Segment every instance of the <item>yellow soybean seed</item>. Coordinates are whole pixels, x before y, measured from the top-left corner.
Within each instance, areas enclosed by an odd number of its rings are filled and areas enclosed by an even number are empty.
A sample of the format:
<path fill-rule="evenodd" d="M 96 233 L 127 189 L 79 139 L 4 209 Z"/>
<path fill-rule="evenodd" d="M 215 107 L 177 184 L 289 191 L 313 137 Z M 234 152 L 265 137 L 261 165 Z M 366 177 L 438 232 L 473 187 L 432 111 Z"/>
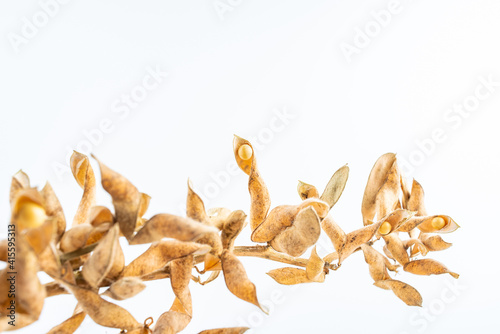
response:
<path fill-rule="evenodd" d="M 18 221 L 20 229 L 31 228 L 40 226 L 47 218 L 44 208 L 38 204 L 31 202 L 26 202 L 20 205 L 16 218 L 17 222 Z"/>
<path fill-rule="evenodd" d="M 238 152 L 239 157 L 243 160 L 248 160 L 252 157 L 253 153 L 252 147 L 251 146 L 247 144 L 244 144 L 239 147 Z"/>
<path fill-rule="evenodd" d="M 446 222 L 444 218 L 440 217 L 436 217 L 434 218 L 433 218 L 431 223 L 433 228 L 437 230 L 439 230 L 443 228 L 446 224 Z"/>
<path fill-rule="evenodd" d="M 383 235 L 387 234 L 391 231 L 392 227 L 390 223 L 386 221 L 387 222 L 382 223 L 379 229 L 379 233 Z"/>

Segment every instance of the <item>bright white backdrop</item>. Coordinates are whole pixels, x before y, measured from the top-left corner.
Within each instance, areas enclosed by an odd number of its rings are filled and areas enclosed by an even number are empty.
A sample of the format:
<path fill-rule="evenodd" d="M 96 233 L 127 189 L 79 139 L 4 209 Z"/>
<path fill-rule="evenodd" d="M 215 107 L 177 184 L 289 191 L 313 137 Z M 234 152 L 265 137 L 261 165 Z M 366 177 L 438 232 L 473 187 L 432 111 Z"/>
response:
<path fill-rule="evenodd" d="M 497 255 L 500 154 L 499 144 L 500 70 L 500 2 L 491 0 L 459 1 L 285 1 L 280 2 L 231 0 L 177 1 L 22 1 L 0 3 L 0 208 L 3 233 L 9 218 L 8 193 L 11 175 L 22 167 L 39 187 L 49 180 L 60 198 L 70 222 L 82 193 L 67 168 L 68 153 L 73 149 L 91 151 L 153 198 L 147 215 L 161 212 L 182 213 L 188 176 L 207 199 L 206 205 L 248 210 L 247 176 L 227 170 L 232 158 L 232 137 L 235 133 L 256 143 L 260 169 L 269 188 L 274 205 L 297 202 L 296 185 L 298 178 L 323 188 L 333 171 L 348 162 L 352 172 L 345 191 L 333 213 L 346 232 L 361 227 L 360 201 L 370 168 L 378 156 L 391 150 L 407 163 L 406 170 L 425 187 L 429 212 L 450 214 L 463 227 L 445 239 L 455 244 L 449 250 L 431 255 L 462 275 L 458 282 L 447 276 L 418 277 L 403 273 L 396 277 L 416 287 L 424 297 L 423 309 L 408 307 L 389 292 L 374 287 L 361 253 L 354 254 L 337 272 L 330 273 L 325 283 L 286 287 L 278 285 L 264 273 L 280 265 L 257 259 L 243 259 L 251 280 L 257 285 L 259 298 L 272 307 L 270 317 L 230 294 L 221 278 L 205 287 L 192 284 L 194 317 L 186 332 L 193 333 L 209 328 L 250 324 L 253 333 L 337 332 L 342 333 L 397 333 L 490 332 L 496 327 L 500 304 Z M 173 299 L 168 281 L 151 283 L 139 297 L 121 303 L 140 320 L 166 312 Z M 48 298 L 40 321 L 18 333 L 42 333 L 69 317 L 76 302 L 69 296 Z M 117 333 L 86 320 L 77 333 Z M 137 246 L 125 254 L 129 260 L 145 249 Z M 250 244 L 248 231 L 237 240 L 238 244 Z M 109 205 L 109 197 L 101 190 L 98 201 Z M 319 255 L 325 255 L 329 248 L 322 247 Z"/>

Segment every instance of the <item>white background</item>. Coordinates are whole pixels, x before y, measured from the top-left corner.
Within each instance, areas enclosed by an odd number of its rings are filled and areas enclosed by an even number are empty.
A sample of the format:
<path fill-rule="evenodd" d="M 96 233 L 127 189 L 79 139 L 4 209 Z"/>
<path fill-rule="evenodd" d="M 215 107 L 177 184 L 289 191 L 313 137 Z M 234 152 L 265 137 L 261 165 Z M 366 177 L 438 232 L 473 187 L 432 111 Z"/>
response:
<path fill-rule="evenodd" d="M 307 284 L 296 287 L 280 286 L 264 273 L 282 265 L 259 259 L 242 259 L 252 281 L 256 284 L 260 301 L 272 301 L 272 314 L 266 317 L 254 306 L 237 299 L 226 289 L 222 278 L 204 287 L 191 283 L 195 315 L 185 333 L 196 333 L 203 329 L 250 324 L 253 333 L 444 333 L 492 332 L 497 327 L 500 302 L 498 289 L 499 181 L 500 162 L 499 135 L 500 86 L 496 86 L 467 117 L 457 119 L 457 114 L 447 114 L 454 105 L 473 101 L 481 77 L 500 82 L 500 1 L 402 1 L 386 26 L 380 28 L 371 12 L 387 9 L 390 1 L 222 1 L 232 9 L 218 13 L 215 1 L 72 1 L 61 6 L 45 25 L 16 48 L 10 43 L 14 35 L 22 37 L 22 27 L 42 10 L 38 1 L 4 1 L 0 5 L 0 209 L 3 232 L 9 220 L 8 194 L 11 176 L 22 167 L 38 187 L 49 181 L 61 199 L 69 225 L 82 193 L 68 170 L 55 168 L 67 163 L 68 152 L 86 145 L 109 166 L 126 176 L 143 192 L 153 196 L 148 216 L 161 212 L 182 213 L 186 192 L 186 180 L 190 176 L 197 190 L 208 198 L 206 207 L 221 206 L 248 211 L 247 177 L 241 171 L 228 177 L 227 163 L 233 161 L 232 134 L 251 139 L 262 148 L 257 150 L 260 170 L 270 190 L 273 205 L 297 203 L 296 185 L 298 178 L 323 188 L 333 171 L 348 162 L 351 170 L 347 188 L 332 214 L 347 233 L 361 226 L 360 204 L 367 176 L 378 155 L 391 151 L 412 163 L 408 177 L 416 177 L 426 190 L 428 212 L 451 215 L 463 228 L 443 238 L 455 244 L 444 252 L 428 254 L 462 275 L 454 291 L 448 286 L 457 282 L 447 275 L 425 277 L 402 273 L 395 277 L 417 287 L 424 299 L 423 308 L 408 307 L 388 291 L 374 287 L 361 253 L 353 254 L 337 272 L 331 272 L 324 284 Z M 168 280 L 150 283 L 143 294 L 122 303 L 139 321 L 166 312 L 174 299 Z M 18 333 L 43 333 L 70 316 L 76 303 L 70 295 L 48 298 L 39 321 Z M 158 68 L 169 75 L 124 117 L 113 108 L 115 102 L 141 85 L 148 68 Z M 372 28 L 372 37 L 351 57 L 345 57 L 340 46 L 353 45 L 359 29 Z M 119 333 L 115 329 L 101 328 L 87 318 L 77 333 Z M 126 252 L 128 262 L 146 248 L 135 245 Z M 107 134 L 96 132 L 103 120 L 113 123 Z M 109 196 L 100 189 L 98 203 L 110 205 Z M 443 134 L 439 143 L 428 144 L 437 128 Z M 330 249 L 325 236 L 318 253 L 325 256 Z M 250 244 L 248 230 L 236 242 L 241 245 Z M 276 119 L 277 112 L 293 114 L 285 122 Z M 425 155 L 417 143 L 427 142 Z M 91 144 L 85 134 L 93 133 Z"/>

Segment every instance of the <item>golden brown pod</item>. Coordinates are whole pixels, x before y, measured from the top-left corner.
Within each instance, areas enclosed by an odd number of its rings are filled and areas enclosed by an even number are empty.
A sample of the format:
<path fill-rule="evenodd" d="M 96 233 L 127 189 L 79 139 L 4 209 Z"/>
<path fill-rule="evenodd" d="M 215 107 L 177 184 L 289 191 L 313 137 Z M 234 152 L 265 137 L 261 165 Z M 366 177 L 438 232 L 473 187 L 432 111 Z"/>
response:
<path fill-rule="evenodd" d="M 336 171 L 331 178 L 327 184 L 320 198 L 322 200 L 329 204 L 329 208 L 331 208 L 336 204 L 344 190 L 348 179 L 349 173 L 349 167 L 346 165 Z"/>
<path fill-rule="evenodd" d="M 78 152 L 74 151 L 70 160 L 70 165 L 74 178 L 83 190 L 83 194 L 72 224 L 73 227 L 82 224 L 89 223 L 91 208 L 95 205 L 96 197 L 96 182 L 94 172 L 87 156 Z"/>
<path fill-rule="evenodd" d="M 189 285 L 192 275 L 191 276 L 192 269 L 194 265 L 194 255 L 189 255 L 187 256 L 173 260 L 170 264 L 170 277 L 172 289 L 176 297 L 178 304 L 182 305 L 182 308 L 186 314 L 192 316 L 192 303 L 191 296 L 188 285 Z"/>
<path fill-rule="evenodd" d="M 234 242 L 236 238 L 242 230 L 245 225 L 246 215 L 242 210 L 236 210 L 231 213 L 225 222 L 222 228 L 221 237 L 222 245 L 223 249 L 227 249 L 232 250 L 234 246 Z"/>
<path fill-rule="evenodd" d="M 316 246 L 314 246 L 311 252 L 311 254 L 306 266 L 306 275 L 309 280 L 314 281 L 318 279 L 323 273 L 324 275 L 324 269 L 325 261 L 318 255 L 316 250 Z"/>
<path fill-rule="evenodd" d="M 50 184 L 47 182 L 43 188 L 40 193 L 43 198 L 46 214 L 54 220 L 55 228 L 54 239 L 56 242 L 59 241 L 62 235 L 66 229 L 66 221 L 62 207 L 57 197 Z"/>
<path fill-rule="evenodd" d="M 147 287 L 140 278 L 136 277 L 122 277 L 110 285 L 109 289 L 104 292 L 103 295 L 108 296 L 116 300 L 124 300 L 132 297 L 136 295 L 142 291 Z"/>
<path fill-rule="evenodd" d="M 376 195 L 375 206 L 376 213 L 377 219 L 384 217 L 396 209 L 399 203 L 399 199 L 401 191 L 401 187 L 400 183 L 401 177 L 399 169 L 396 160 L 387 173 L 387 177 Z"/>
<path fill-rule="evenodd" d="M 205 208 L 203 201 L 199 195 L 194 191 L 192 186 L 192 182 L 188 179 L 188 192 L 186 204 L 186 215 L 190 218 L 203 223 L 208 224 L 209 222 L 208 217 L 206 213 Z"/>
<path fill-rule="evenodd" d="M 432 216 L 421 217 L 422 221 L 417 227 L 419 230 L 425 233 L 448 233 L 452 232 L 456 230 L 460 227 L 451 217 L 443 215 L 436 215 Z"/>
<path fill-rule="evenodd" d="M 37 190 L 33 188 L 26 189 L 19 189 L 11 203 L 12 209 L 11 215 L 11 220 L 16 226 L 19 233 L 27 229 L 35 228 L 40 226 L 47 220 L 47 216 L 43 202 L 43 198 Z"/>
<path fill-rule="evenodd" d="M 458 274 L 450 271 L 446 266 L 439 262 L 435 260 L 431 259 L 422 259 L 418 260 L 415 260 L 407 263 L 403 268 L 406 271 L 418 275 L 435 275 L 444 274 L 448 273 L 449 274 L 456 279 L 460 278 Z"/>
<path fill-rule="evenodd" d="M 422 298 L 420 294 L 416 289 L 409 285 L 403 282 L 396 280 L 389 279 L 385 280 L 380 280 L 375 282 L 374 285 L 383 289 L 388 290 L 392 290 L 397 297 L 410 306 L 422 306 Z"/>
<path fill-rule="evenodd" d="M 394 259 L 402 265 L 404 265 L 409 262 L 409 257 L 407 252 L 402 241 L 397 234 L 394 233 L 383 236 L 387 249 L 390 253 L 393 259 Z"/>
<path fill-rule="evenodd" d="M 300 197 L 303 200 L 314 197 L 319 198 L 319 194 L 318 191 L 315 186 L 306 183 L 299 180 L 298 183 L 297 190 Z"/>
<path fill-rule="evenodd" d="M 346 234 L 334 220 L 330 214 L 321 221 L 321 226 L 323 230 L 327 235 L 330 239 L 337 253 L 340 253 L 346 242 L 347 238 Z"/>
<path fill-rule="evenodd" d="M 363 244 L 371 240 L 378 230 L 381 224 L 380 221 L 376 223 L 372 223 L 357 230 L 351 232 L 346 235 L 346 242 L 344 246 L 339 254 L 339 265 L 350 255 Z"/>
<path fill-rule="evenodd" d="M 214 329 L 204 330 L 198 333 L 199 334 L 242 334 L 246 332 L 250 328 L 246 327 L 230 327 L 226 328 L 222 328 Z"/>
<path fill-rule="evenodd" d="M 447 249 L 452 246 L 452 243 L 449 243 L 445 241 L 438 235 L 431 235 L 424 233 L 422 234 L 421 234 L 419 238 L 422 242 L 425 247 L 430 251 L 439 251 Z"/>
<path fill-rule="evenodd" d="M 367 244 L 360 245 L 364 255 L 365 261 L 369 266 L 369 270 L 370 274 L 374 281 L 385 280 L 390 278 L 385 265 L 385 257 L 377 251 L 372 247 Z"/>
<path fill-rule="evenodd" d="M 267 273 L 270 277 L 274 279 L 278 283 L 284 285 L 292 285 L 306 283 L 319 282 L 323 282 L 325 278 L 325 273 L 323 272 L 317 277 L 313 280 L 309 279 L 307 276 L 306 270 L 290 267 L 281 268 L 272 270 Z"/>
<path fill-rule="evenodd" d="M 85 319 L 86 315 L 84 312 L 79 312 L 74 314 L 69 318 L 60 324 L 52 328 L 47 334 L 71 334 L 75 332 L 80 326 L 84 319 Z"/>

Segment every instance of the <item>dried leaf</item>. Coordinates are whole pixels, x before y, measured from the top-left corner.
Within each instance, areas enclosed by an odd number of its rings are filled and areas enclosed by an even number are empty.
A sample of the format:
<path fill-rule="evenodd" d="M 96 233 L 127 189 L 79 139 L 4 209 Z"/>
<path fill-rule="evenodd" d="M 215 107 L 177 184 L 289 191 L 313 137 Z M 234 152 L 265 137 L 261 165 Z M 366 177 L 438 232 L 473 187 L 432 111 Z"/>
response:
<path fill-rule="evenodd" d="M 292 256 L 297 257 L 303 254 L 306 250 L 317 242 L 321 232 L 320 219 L 313 207 L 307 206 L 298 213 L 293 222 L 293 225 L 287 228 L 269 243 L 275 250 L 286 253 Z"/>
<path fill-rule="evenodd" d="M 205 330 L 198 333 L 199 334 L 242 334 L 246 332 L 250 328 L 246 327 L 232 327 L 230 328 L 222 328 Z"/>
<path fill-rule="evenodd" d="M 71 334 L 75 332 L 80 326 L 84 319 L 85 319 L 86 315 L 84 312 L 79 312 L 73 315 L 62 323 L 52 328 L 47 334 Z"/>
<path fill-rule="evenodd" d="M 337 253 L 340 253 L 346 242 L 347 238 L 346 234 L 334 220 L 329 214 L 326 218 L 321 221 L 321 226 L 323 230 L 327 235 L 330 239 Z"/>
<path fill-rule="evenodd" d="M 322 274 L 324 274 L 324 269 L 325 261 L 320 257 L 318 255 L 316 251 L 316 245 L 312 250 L 311 255 L 308 262 L 306 266 L 306 275 L 309 280 L 314 281 Z"/>
<path fill-rule="evenodd" d="M 222 245 L 223 249 L 227 249 L 232 250 L 234 246 L 234 242 L 236 238 L 242 230 L 245 225 L 246 215 L 242 210 L 238 210 L 232 212 L 227 219 L 223 226 L 221 236 Z"/>
<path fill-rule="evenodd" d="M 313 281 L 308 278 L 307 275 L 306 270 L 290 267 L 283 268 L 275 269 L 267 273 L 271 277 L 278 283 L 284 285 L 292 285 L 305 283 L 318 282 L 323 282 L 325 277 L 325 273 L 323 272 Z"/>
<path fill-rule="evenodd" d="M 345 165 L 335 172 L 329 181 L 324 190 L 320 198 L 322 200 L 328 203 L 330 208 L 334 206 L 339 199 L 341 195 L 344 190 L 349 174 L 349 166 Z"/>
<path fill-rule="evenodd" d="M 70 160 L 70 164 L 72 172 L 77 182 L 84 191 L 78 208 L 73 220 L 72 226 L 74 227 L 81 224 L 89 223 L 91 208 L 95 205 L 96 197 L 96 184 L 94 172 L 87 156 L 74 151 Z"/>
<path fill-rule="evenodd" d="M 250 281 L 242 264 L 238 258 L 228 250 L 224 250 L 221 259 L 223 272 L 226 284 L 230 292 L 234 294 L 236 297 L 253 304 L 260 308 L 263 312 L 267 313 L 259 303 L 257 297 L 255 285 Z"/>
<path fill-rule="evenodd" d="M 299 180 L 298 183 L 297 190 L 299 195 L 302 200 L 305 200 L 309 198 L 313 198 L 314 197 L 319 198 L 319 194 L 315 186 L 306 183 Z"/>
<path fill-rule="evenodd" d="M 346 242 L 344 246 L 339 254 L 339 264 L 341 263 L 357 249 L 363 244 L 371 240 L 379 228 L 381 223 L 377 222 L 378 223 L 372 223 L 359 229 L 349 233 L 346 236 Z"/>
<path fill-rule="evenodd" d="M 102 184 L 103 188 L 111 195 L 115 211 L 116 220 L 119 224 L 122 233 L 128 240 L 134 233 L 141 206 L 142 195 L 133 184 L 129 182 L 126 178 L 112 170 L 98 160 L 101 172 Z"/>
<path fill-rule="evenodd" d="M 406 271 L 418 275 L 436 275 L 448 273 L 456 279 L 460 276 L 456 273 L 452 272 L 441 263 L 435 260 L 431 259 L 421 259 L 419 260 L 415 260 L 407 263 L 403 268 Z"/>
<path fill-rule="evenodd" d="M 126 266 L 122 274 L 123 277 L 132 276 L 142 276 L 153 272 L 163 267 L 172 260 L 191 255 L 199 255 L 206 254 L 211 248 L 207 246 L 192 242 L 183 242 L 175 240 L 170 240 L 166 239 L 154 243 L 143 253 Z"/>
<path fill-rule="evenodd" d="M 207 233 L 218 233 L 217 229 L 213 227 L 204 225 L 194 220 L 170 214 L 158 214 L 149 219 L 145 224 L 130 241 L 131 245 L 149 243 L 165 238 L 173 238 L 182 241 L 195 241 Z"/>
<path fill-rule="evenodd" d="M 422 298 L 420 294 L 416 289 L 409 285 L 403 282 L 396 280 L 389 279 L 387 280 L 380 280 L 375 282 L 374 285 L 383 289 L 389 290 L 389 289 L 393 291 L 395 295 L 408 305 L 411 306 L 422 306 Z"/>
<path fill-rule="evenodd" d="M 375 208 L 377 194 L 378 194 L 380 189 L 385 182 L 389 171 L 396 161 L 396 155 L 393 153 L 386 153 L 379 158 L 374 165 L 370 173 L 365 190 L 362 203 L 362 213 L 364 225 L 368 225 L 370 221 L 374 221 L 376 210 L 376 206 Z"/>

